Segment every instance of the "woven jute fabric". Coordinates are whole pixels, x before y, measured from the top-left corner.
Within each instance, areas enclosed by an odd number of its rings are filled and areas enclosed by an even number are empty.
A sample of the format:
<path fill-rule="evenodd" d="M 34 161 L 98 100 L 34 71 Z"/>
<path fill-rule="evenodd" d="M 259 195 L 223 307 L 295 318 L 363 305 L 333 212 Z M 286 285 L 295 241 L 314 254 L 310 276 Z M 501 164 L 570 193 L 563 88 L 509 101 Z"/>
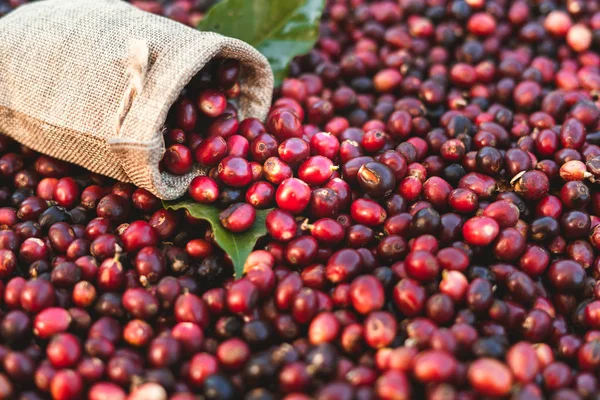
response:
<path fill-rule="evenodd" d="M 181 177 L 158 171 L 158 165 L 165 151 L 163 130 L 168 111 L 186 84 L 214 57 L 239 59 L 242 67 L 239 117 L 265 118 L 270 105 L 273 86 L 273 76 L 266 58 L 243 41 L 208 32 L 201 32 L 165 18 L 142 11 L 120 0 L 45 0 L 26 5 L 0 19 L 0 132 L 37 151 L 81 166 L 98 173 L 145 188 L 163 199 L 174 199 L 184 194 L 193 177 L 202 172 L 198 169 Z"/>

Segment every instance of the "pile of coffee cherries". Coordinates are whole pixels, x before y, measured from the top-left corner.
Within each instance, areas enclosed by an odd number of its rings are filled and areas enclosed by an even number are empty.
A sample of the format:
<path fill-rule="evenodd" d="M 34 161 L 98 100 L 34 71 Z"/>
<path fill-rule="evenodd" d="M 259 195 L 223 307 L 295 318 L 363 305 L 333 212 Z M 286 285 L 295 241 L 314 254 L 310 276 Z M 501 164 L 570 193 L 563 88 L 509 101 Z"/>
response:
<path fill-rule="evenodd" d="M 244 139 L 238 136 L 239 126 L 236 105 L 228 102 L 228 98 L 234 101 L 240 95 L 240 87 L 238 80 L 240 73 L 240 66 L 238 60 L 228 59 L 221 60 L 215 59 L 208 63 L 185 89 L 170 111 L 164 136 L 165 144 L 167 148 L 159 167 L 170 174 L 183 175 L 191 172 L 195 163 L 203 167 L 212 167 L 219 163 L 228 152 L 232 156 L 243 156 L 244 144 L 238 139 Z M 245 147 L 247 155 L 248 144 L 246 141 Z"/>
<path fill-rule="evenodd" d="M 183 211 L 164 210 L 159 200 L 146 190 L 110 180 L 35 152 L 2 137 L 0 149 L 0 399 L 260 400 L 551 399 L 597 399 L 600 392 L 600 4 L 595 0 L 329 0 L 314 50 L 293 61 L 266 120 L 238 120 L 236 103 L 244 68 L 232 60 L 214 60 L 190 83 L 168 117 L 162 168 L 172 174 L 186 173 L 198 164 L 205 173 L 190 184 L 189 198 L 221 209 L 221 223 L 233 233 L 251 230 L 258 209 L 268 210 L 265 235 L 246 261 L 242 279 L 234 280 L 231 260 L 217 244 L 209 224 Z M 167 4 L 149 0 L 132 3 L 159 14 L 176 8 L 201 19 L 200 2 L 180 0 Z"/>

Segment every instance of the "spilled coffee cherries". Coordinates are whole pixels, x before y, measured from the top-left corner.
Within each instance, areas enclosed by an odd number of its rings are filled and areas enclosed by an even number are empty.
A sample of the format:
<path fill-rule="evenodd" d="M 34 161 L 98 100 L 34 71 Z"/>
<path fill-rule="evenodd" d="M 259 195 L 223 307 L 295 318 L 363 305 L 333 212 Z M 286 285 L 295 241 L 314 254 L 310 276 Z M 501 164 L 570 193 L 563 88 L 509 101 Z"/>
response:
<path fill-rule="evenodd" d="M 201 167 L 210 167 L 218 163 L 227 156 L 234 152 L 243 154 L 248 152 L 248 141 L 244 142 L 242 137 L 237 135 L 230 139 L 238 130 L 237 109 L 227 101 L 237 98 L 240 92 L 238 81 L 240 73 L 240 66 L 238 60 L 226 59 L 210 61 L 185 89 L 180 97 L 173 106 L 169 114 L 165 134 L 165 142 L 167 148 L 160 165 L 166 172 L 177 175 L 182 175 L 191 172 L 195 162 Z M 212 145 L 202 139 L 206 138 L 216 138 Z M 200 135 L 199 130 L 205 131 L 205 135 Z M 229 141 L 229 147 L 225 140 Z M 201 142 L 205 144 L 200 147 Z"/>
<path fill-rule="evenodd" d="M 264 210 L 266 231 L 244 263 L 242 277 L 234 281 L 231 255 L 222 250 L 209 224 L 184 210 L 163 209 L 160 200 L 146 190 L 111 180 L 34 152 L 0 135 L 0 398 L 5 399 L 316 400 L 483 399 L 596 399 L 600 394 L 600 114 L 600 5 L 597 1 L 451 0 L 331 0 L 327 2 L 316 48 L 292 62 L 266 120 L 238 120 L 236 104 L 242 72 L 237 62 L 223 58 L 208 65 L 186 88 L 170 111 L 165 136 L 167 151 L 160 166 L 171 175 L 203 170 L 189 185 L 189 200 L 216 208 L 222 226 L 236 235 L 253 228 L 258 210 Z M 190 25 L 196 25 L 210 2 L 185 0 L 166 2 L 150 0 L 131 3 Z M 0 13 L 25 1 L 10 1 Z"/>

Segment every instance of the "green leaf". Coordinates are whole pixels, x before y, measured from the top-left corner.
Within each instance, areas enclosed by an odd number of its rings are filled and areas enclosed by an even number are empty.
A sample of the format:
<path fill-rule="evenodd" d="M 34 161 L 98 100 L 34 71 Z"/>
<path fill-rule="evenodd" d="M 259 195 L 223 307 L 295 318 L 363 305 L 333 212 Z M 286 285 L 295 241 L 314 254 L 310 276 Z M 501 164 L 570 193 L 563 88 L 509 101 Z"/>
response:
<path fill-rule="evenodd" d="M 275 85 L 278 86 L 286 75 L 289 63 L 295 56 L 307 53 L 312 49 L 318 37 L 319 22 L 325 5 L 325 0 L 223 0 L 211 8 L 198 25 L 199 30 L 215 32 L 242 40 L 258 49 L 269 61 L 275 77 Z"/>
<path fill-rule="evenodd" d="M 219 217 L 220 210 L 213 206 L 197 203 L 191 200 L 185 200 L 183 201 L 163 201 L 163 206 L 168 209 L 178 210 L 179 209 L 186 209 L 195 218 L 206 220 L 211 224 L 216 242 L 231 258 L 234 264 L 235 276 L 239 279 L 243 274 L 243 268 L 246 260 L 254 248 L 258 239 L 267 234 L 265 222 L 267 214 L 271 209 L 256 211 L 256 219 L 254 224 L 248 231 L 241 233 L 234 233 L 227 230 L 221 225 Z"/>

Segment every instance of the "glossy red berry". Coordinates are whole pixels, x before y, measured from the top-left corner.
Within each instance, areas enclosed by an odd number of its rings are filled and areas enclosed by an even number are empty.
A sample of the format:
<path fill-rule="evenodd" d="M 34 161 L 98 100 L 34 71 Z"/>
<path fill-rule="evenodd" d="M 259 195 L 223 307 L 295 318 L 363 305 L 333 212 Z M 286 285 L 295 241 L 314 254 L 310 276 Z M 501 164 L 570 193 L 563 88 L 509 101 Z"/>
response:
<path fill-rule="evenodd" d="M 207 89 L 202 91 L 198 97 L 197 102 L 198 109 L 204 114 L 209 117 L 215 118 L 221 115 L 225 110 L 227 103 L 226 99 L 223 93 L 217 90 Z"/>
<path fill-rule="evenodd" d="M 127 252 L 135 252 L 146 246 L 154 246 L 158 244 L 159 239 L 155 229 L 146 222 L 142 221 L 135 221 L 129 225 L 121 235 L 121 239 L 123 243 L 123 249 Z"/>
<path fill-rule="evenodd" d="M 310 185 L 322 185 L 331 177 L 334 170 L 333 162 L 329 159 L 323 156 L 317 156 L 319 155 L 310 157 L 301 164 L 298 169 L 298 177 L 306 183 Z"/>
<path fill-rule="evenodd" d="M 67 177 L 60 179 L 57 184 L 54 190 L 53 197 L 58 204 L 63 207 L 70 208 L 74 206 L 79 199 L 80 190 L 77 184 L 74 179 Z"/>
<path fill-rule="evenodd" d="M 227 185 L 234 187 L 244 187 L 251 183 L 252 179 L 252 170 L 250 165 L 244 158 L 229 156 L 221 161 L 218 166 L 218 174 L 221 181 Z"/>
<path fill-rule="evenodd" d="M 296 214 L 302 212 L 309 204 L 311 197 L 311 192 L 309 186 L 301 180 L 296 178 L 289 178 L 282 182 L 276 193 L 276 200 L 278 207 L 295 215 Z"/>
<path fill-rule="evenodd" d="M 252 227 L 256 219 L 256 211 L 252 206 L 246 203 L 237 203 L 230 206 L 219 214 L 219 218 L 223 226 L 230 231 L 238 233 L 246 231 Z"/>
<path fill-rule="evenodd" d="M 513 382 L 513 378 L 509 369 L 502 363 L 494 359 L 487 358 L 483 358 L 476 361 L 470 365 L 467 375 L 469 382 L 478 393 L 488 396 L 502 396 L 506 394 L 510 391 Z"/>
<path fill-rule="evenodd" d="M 286 211 L 275 209 L 268 213 L 265 222 L 267 230 L 274 239 L 285 242 L 290 240 L 296 236 L 297 232 L 297 224 L 292 214 Z"/>
<path fill-rule="evenodd" d="M 191 171 L 193 164 L 193 158 L 191 150 L 188 147 L 181 144 L 173 144 L 166 151 L 163 160 L 165 168 L 168 172 L 177 175 L 182 175 Z"/>
<path fill-rule="evenodd" d="M 294 137 L 301 137 L 302 133 L 302 128 L 301 121 L 295 113 L 286 109 L 281 108 L 275 110 L 269 114 L 266 123 L 267 130 L 281 141 Z"/>
<path fill-rule="evenodd" d="M 374 276 L 363 275 L 356 278 L 352 281 L 350 288 L 350 297 L 353 306 L 360 314 L 366 314 L 379 309 L 383 306 L 385 300 L 384 287 Z"/>
<path fill-rule="evenodd" d="M 53 337 L 53 338 L 48 345 L 46 352 L 47 357 L 54 367 L 59 369 L 68 368 L 74 365 L 81 355 L 81 346 L 79 340 L 74 335 L 67 333 L 61 333 Z"/>
<path fill-rule="evenodd" d="M 190 184 L 188 191 L 193 200 L 205 204 L 209 204 L 214 203 L 218 199 L 219 195 L 219 189 L 217 184 L 214 180 L 209 177 L 205 176 L 199 176 L 194 178 Z"/>
<path fill-rule="evenodd" d="M 547 176 L 542 172 L 533 170 L 535 171 L 526 171 L 521 177 L 517 178 L 515 185 L 515 191 L 528 200 L 538 200 L 548 193 L 549 187 L 549 181 Z"/>
<path fill-rule="evenodd" d="M 480 246 L 485 246 L 490 244 L 495 239 L 499 232 L 499 224 L 493 219 L 489 217 L 473 217 L 465 222 L 462 229 L 463 235 L 468 244 Z"/>
<path fill-rule="evenodd" d="M 376 226 L 382 224 L 387 217 L 387 213 L 379 204 L 374 201 L 366 199 L 356 199 L 351 205 L 350 210 L 352 217 L 356 222 L 369 226 Z"/>
<path fill-rule="evenodd" d="M 217 165 L 227 154 L 228 147 L 224 138 L 220 136 L 214 136 L 205 139 L 198 145 L 194 151 L 194 158 L 200 165 L 210 167 Z"/>

